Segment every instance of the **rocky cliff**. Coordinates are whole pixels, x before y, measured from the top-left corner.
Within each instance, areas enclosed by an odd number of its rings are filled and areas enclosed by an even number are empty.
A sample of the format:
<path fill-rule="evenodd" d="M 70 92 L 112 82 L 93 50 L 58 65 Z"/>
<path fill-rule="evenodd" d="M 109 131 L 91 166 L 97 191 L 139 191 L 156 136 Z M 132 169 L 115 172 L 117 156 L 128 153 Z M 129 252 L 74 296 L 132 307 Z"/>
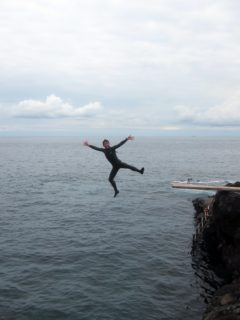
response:
<path fill-rule="evenodd" d="M 215 273 L 222 278 L 228 284 L 217 290 L 212 300 L 207 309 L 204 319 L 209 320 L 217 319 L 226 320 L 240 319 L 240 234 L 240 192 L 218 191 L 214 198 L 200 199 L 196 199 L 193 203 L 197 213 L 198 217 L 203 215 L 204 210 L 208 210 L 207 221 L 201 231 L 201 243 L 206 251 L 210 262 Z M 234 184 L 234 186 L 240 186 L 240 181 Z"/>

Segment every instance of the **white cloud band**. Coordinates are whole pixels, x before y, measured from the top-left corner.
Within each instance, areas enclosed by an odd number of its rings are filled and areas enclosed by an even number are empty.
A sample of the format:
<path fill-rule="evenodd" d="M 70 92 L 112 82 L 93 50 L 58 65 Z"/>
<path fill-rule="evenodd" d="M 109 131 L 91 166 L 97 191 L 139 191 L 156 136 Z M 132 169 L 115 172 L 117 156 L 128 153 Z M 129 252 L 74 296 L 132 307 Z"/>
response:
<path fill-rule="evenodd" d="M 227 126 L 240 126 L 240 92 L 234 95 L 225 101 L 220 105 L 215 106 L 205 109 L 187 106 L 177 106 L 175 109 L 178 115 L 180 120 L 184 122 L 189 123 L 200 125 L 206 125 L 222 127 Z"/>
<path fill-rule="evenodd" d="M 100 102 L 92 102 L 84 106 L 80 107 L 75 107 L 70 104 L 63 101 L 60 97 L 53 95 L 48 95 L 45 101 L 35 100 L 24 100 L 20 102 L 15 106 L 8 109 L 11 116 L 15 117 L 28 118 L 56 118 L 79 117 L 83 117 L 92 116 L 102 109 Z"/>

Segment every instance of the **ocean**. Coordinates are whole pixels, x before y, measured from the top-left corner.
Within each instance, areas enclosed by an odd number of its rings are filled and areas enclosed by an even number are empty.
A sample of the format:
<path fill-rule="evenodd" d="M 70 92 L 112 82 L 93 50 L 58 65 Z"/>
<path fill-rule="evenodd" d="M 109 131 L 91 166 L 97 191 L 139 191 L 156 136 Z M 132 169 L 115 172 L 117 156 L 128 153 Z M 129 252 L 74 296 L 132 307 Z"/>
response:
<path fill-rule="evenodd" d="M 11 320 L 96 320 L 160 320 L 201 319 L 205 308 L 202 285 L 192 265 L 191 247 L 194 230 L 194 211 L 192 199 L 210 194 L 202 191 L 179 190 L 171 188 L 171 182 L 175 180 L 185 181 L 190 178 L 196 181 L 219 183 L 234 182 L 239 180 L 240 141 L 236 138 L 147 138 L 139 137 L 134 141 L 130 141 L 118 149 L 118 155 L 121 160 L 140 168 L 145 167 L 144 175 L 124 169 L 119 171 L 116 180 L 120 193 L 113 199 L 113 190 L 107 179 L 112 166 L 106 160 L 103 154 L 83 146 L 81 138 L 0 138 L 0 287 L 0 320 Z M 90 143 L 100 146 L 103 137 L 90 139 Z M 112 144 L 118 143 L 122 138 L 112 137 Z"/>

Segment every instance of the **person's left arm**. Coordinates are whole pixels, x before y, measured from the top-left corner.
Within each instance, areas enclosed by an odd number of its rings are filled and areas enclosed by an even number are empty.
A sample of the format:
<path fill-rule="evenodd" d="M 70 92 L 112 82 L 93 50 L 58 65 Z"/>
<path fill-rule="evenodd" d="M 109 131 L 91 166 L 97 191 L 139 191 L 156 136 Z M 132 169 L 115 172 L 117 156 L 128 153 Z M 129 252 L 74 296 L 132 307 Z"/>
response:
<path fill-rule="evenodd" d="M 130 135 L 131 136 L 129 136 L 125 139 L 116 145 L 112 147 L 114 148 L 115 149 L 116 149 L 120 147 L 124 144 L 129 140 L 134 140 L 134 137 Z"/>

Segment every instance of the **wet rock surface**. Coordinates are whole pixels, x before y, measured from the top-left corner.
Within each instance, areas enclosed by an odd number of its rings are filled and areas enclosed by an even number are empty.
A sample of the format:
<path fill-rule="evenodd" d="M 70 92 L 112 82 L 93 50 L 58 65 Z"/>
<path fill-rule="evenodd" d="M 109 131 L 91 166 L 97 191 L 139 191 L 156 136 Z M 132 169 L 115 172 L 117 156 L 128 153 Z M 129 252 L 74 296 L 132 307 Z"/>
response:
<path fill-rule="evenodd" d="M 240 319 L 240 278 L 231 284 L 223 286 L 223 287 L 216 291 L 212 300 L 207 309 L 203 318 L 203 320 L 236 320 Z"/>
<path fill-rule="evenodd" d="M 223 279 L 226 284 L 216 291 L 207 309 L 203 319 L 206 320 L 216 320 L 214 319 L 227 320 L 240 319 L 240 193 L 229 191 L 219 191 L 213 198 L 197 199 L 193 201 L 196 212 L 196 217 L 202 219 L 203 212 L 207 210 L 208 212 L 207 222 L 202 230 L 201 239 L 201 245 L 207 254 L 208 259 L 215 274 Z M 240 181 L 230 186 L 240 186 Z"/>

